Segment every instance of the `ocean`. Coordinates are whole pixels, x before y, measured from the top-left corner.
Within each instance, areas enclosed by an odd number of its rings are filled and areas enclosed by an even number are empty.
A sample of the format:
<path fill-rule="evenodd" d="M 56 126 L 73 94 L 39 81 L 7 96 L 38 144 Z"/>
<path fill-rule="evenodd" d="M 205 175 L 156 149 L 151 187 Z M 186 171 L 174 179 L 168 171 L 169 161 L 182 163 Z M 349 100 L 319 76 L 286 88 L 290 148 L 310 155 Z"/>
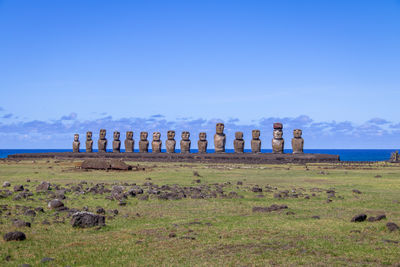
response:
<path fill-rule="evenodd" d="M 390 154 L 397 149 L 305 149 L 304 152 L 308 153 L 331 154 L 340 156 L 340 160 L 345 161 L 385 161 L 390 159 Z M 72 152 L 72 149 L 0 149 L 0 158 L 7 158 L 8 155 L 26 153 L 35 153 L 58 152 Z M 272 149 L 263 149 L 261 153 L 271 153 Z M 232 149 L 227 149 L 226 152 L 228 153 L 232 153 L 235 151 Z M 215 151 L 211 148 L 207 153 L 212 153 Z M 192 149 L 191 152 L 196 153 L 198 149 Z M 288 149 L 284 153 L 291 153 L 292 151 Z M 251 152 L 248 148 L 245 152 Z M 120 152 L 125 152 L 122 148 Z M 176 152 L 181 152 L 177 148 Z M 139 152 L 136 149 L 135 152 Z M 166 152 L 163 149 L 162 152 Z M 81 151 L 84 152 L 84 150 Z M 96 152 L 96 150 L 93 151 Z"/>

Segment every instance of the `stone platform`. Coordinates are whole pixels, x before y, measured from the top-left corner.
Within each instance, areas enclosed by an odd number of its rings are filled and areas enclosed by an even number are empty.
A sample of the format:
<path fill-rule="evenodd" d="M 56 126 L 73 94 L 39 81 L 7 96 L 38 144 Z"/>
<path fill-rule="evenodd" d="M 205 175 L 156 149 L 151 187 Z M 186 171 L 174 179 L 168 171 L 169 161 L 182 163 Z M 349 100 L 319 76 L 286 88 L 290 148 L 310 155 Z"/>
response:
<path fill-rule="evenodd" d="M 171 154 L 167 153 L 114 153 L 110 152 L 104 153 L 88 153 L 60 152 L 58 153 L 36 153 L 16 154 L 7 156 L 9 159 L 22 160 L 51 158 L 58 159 L 74 159 L 97 158 L 109 158 L 120 159 L 128 161 L 147 162 L 180 162 L 203 163 L 228 163 L 251 164 L 273 164 L 296 163 L 308 163 L 331 162 L 339 162 L 340 160 L 339 155 L 321 154 L 283 154 L 263 153 L 259 154 L 245 153 L 240 154 L 232 153 L 208 153 L 204 154 L 192 153 L 187 154 L 175 153 Z"/>

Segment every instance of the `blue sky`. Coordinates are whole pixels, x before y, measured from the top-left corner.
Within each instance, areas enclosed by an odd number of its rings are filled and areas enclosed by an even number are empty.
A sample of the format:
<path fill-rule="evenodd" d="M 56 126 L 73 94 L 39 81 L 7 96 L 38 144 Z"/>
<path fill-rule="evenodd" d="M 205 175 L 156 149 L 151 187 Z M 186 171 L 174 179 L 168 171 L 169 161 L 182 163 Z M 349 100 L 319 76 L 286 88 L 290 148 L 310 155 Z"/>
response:
<path fill-rule="evenodd" d="M 245 131 L 245 139 L 250 140 L 250 129 L 260 128 L 265 141 L 263 147 L 268 149 L 272 133 L 272 121 L 285 122 L 285 136 L 288 145 L 293 127 L 303 128 L 307 148 L 398 148 L 400 141 L 399 99 L 400 93 L 400 0 L 328 1 L 307 0 L 253 1 L 206 1 L 22 1 L 0 0 L 0 148 L 69 148 L 74 132 L 84 134 L 88 129 L 96 133 L 103 127 L 111 131 L 161 131 L 164 139 L 168 129 L 192 131 L 192 140 L 197 142 L 197 133 L 205 129 L 212 136 L 216 120 L 225 122 L 229 136 L 228 147 L 232 147 L 233 133 L 237 130 Z"/>

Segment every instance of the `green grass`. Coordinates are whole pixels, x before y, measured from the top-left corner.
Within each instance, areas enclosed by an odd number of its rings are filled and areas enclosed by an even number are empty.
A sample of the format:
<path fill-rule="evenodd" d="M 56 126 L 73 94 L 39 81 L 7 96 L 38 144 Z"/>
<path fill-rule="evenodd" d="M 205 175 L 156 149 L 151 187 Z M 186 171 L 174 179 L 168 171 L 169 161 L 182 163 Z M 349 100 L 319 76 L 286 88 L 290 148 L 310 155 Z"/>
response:
<path fill-rule="evenodd" d="M 119 215 L 105 221 L 107 226 L 100 229 L 73 229 L 69 223 L 69 218 L 65 218 L 65 223 L 53 223 L 54 212 L 47 209 L 46 195 L 35 195 L 32 200 L 13 201 L 12 197 L 0 198 L 0 205 L 9 204 L 12 208 L 12 215 L 0 214 L 0 234 L 17 229 L 11 223 L 12 217 L 32 221 L 32 227 L 21 229 L 27 236 L 27 241 L 11 242 L 0 241 L 0 266 L 17 266 L 24 263 L 39 265 L 42 258 L 49 257 L 56 259 L 46 265 L 57 266 L 177 266 L 254 266 L 277 265 L 334 266 L 393 265 L 400 264 L 400 244 L 384 242 L 383 240 L 400 241 L 400 233 L 387 231 L 385 225 L 389 220 L 400 225 L 400 166 L 381 163 L 366 165 L 309 164 L 307 168 L 301 165 L 244 165 L 214 164 L 140 163 L 148 168 L 137 172 L 95 171 L 85 172 L 74 168 L 74 163 L 70 161 L 35 161 L 0 162 L 0 184 L 7 180 L 14 184 L 21 184 L 33 191 L 42 180 L 63 186 L 85 180 L 89 185 L 101 182 L 111 185 L 115 183 L 136 183 L 141 186 L 151 176 L 151 182 L 159 185 L 176 184 L 183 186 L 198 186 L 192 180 L 201 179 L 201 184 L 232 183 L 223 188 L 225 192 L 236 191 L 245 198 L 238 199 L 205 199 L 159 200 L 151 197 L 148 202 L 129 197 L 126 207 L 118 206 L 118 202 L 104 199 L 106 195 L 87 194 L 79 196 L 67 192 L 67 199 L 63 201 L 68 208 L 81 208 L 87 205 L 92 212 L 99 205 L 107 210 L 118 209 Z M 335 189 L 337 197 L 330 203 L 326 203 L 327 196 L 326 192 L 315 192 L 316 196 L 309 199 L 300 198 L 274 199 L 273 192 L 263 193 L 265 198 L 257 198 L 250 188 L 256 184 L 264 188 L 267 184 L 281 190 L 304 189 L 304 193 L 311 195 L 310 188 Z M 46 208 L 46 213 L 37 215 L 33 220 L 17 213 L 16 205 Z M 378 222 L 350 223 L 351 218 L 358 213 L 366 213 L 369 217 L 385 213 L 388 219 Z M 273 204 L 286 204 L 289 209 L 267 213 L 252 213 L 252 206 L 269 206 Z M 41 225 L 44 219 L 50 220 L 51 225 Z M 361 190 L 361 195 L 352 193 L 352 189 Z M 197 171 L 202 177 L 193 177 L 193 171 Z M 243 186 L 237 186 L 236 181 L 243 181 Z M 170 238 L 169 233 L 176 233 L 176 238 Z M 312 219 L 314 215 L 320 216 L 320 220 Z M 67 214 L 61 212 L 59 220 Z M 184 237 L 195 237 L 194 241 Z M 289 211 L 295 215 L 285 215 Z"/>

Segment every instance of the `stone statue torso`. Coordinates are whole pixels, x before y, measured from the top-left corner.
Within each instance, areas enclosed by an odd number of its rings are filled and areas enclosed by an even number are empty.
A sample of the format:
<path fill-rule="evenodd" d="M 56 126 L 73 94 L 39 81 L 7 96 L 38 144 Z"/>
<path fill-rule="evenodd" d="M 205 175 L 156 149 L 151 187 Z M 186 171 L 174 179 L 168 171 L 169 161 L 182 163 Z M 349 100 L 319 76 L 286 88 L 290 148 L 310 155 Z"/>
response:
<path fill-rule="evenodd" d="M 214 137 L 214 143 L 215 151 L 216 153 L 220 153 L 225 152 L 225 148 L 226 138 L 225 134 L 215 134 Z"/>
<path fill-rule="evenodd" d="M 204 140 L 199 140 L 198 143 L 198 152 L 201 153 L 206 153 L 207 151 L 208 141 L 206 140 L 202 141 Z"/>
<path fill-rule="evenodd" d="M 259 139 L 252 139 L 251 142 L 251 147 L 252 153 L 260 153 L 261 151 L 261 140 Z"/>
<path fill-rule="evenodd" d="M 272 147 L 273 153 L 283 153 L 284 149 L 284 139 L 272 139 Z"/>
<path fill-rule="evenodd" d="M 292 138 L 292 146 L 293 154 L 299 154 L 304 153 L 303 151 L 304 143 L 304 139 L 302 138 Z"/>
<path fill-rule="evenodd" d="M 244 140 L 236 139 L 234 141 L 234 149 L 235 153 L 244 153 Z"/>
<path fill-rule="evenodd" d="M 91 141 L 86 141 L 86 152 L 92 152 L 93 142 L 93 140 L 89 140 Z"/>
<path fill-rule="evenodd" d="M 74 141 L 73 144 L 73 152 L 79 152 L 80 146 L 80 142 L 78 141 Z"/>
<path fill-rule="evenodd" d="M 181 153 L 190 153 L 191 141 L 189 140 L 182 140 L 181 139 L 180 144 Z"/>
<path fill-rule="evenodd" d="M 130 153 L 134 151 L 134 140 L 130 139 L 126 139 L 124 142 L 125 148 L 125 152 L 126 152 Z"/>
<path fill-rule="evenodd" d="M 169 153 L 175 153 L 175 150 L 176 142 L 177 141 L 168 139 L 164 142 L 166 142 L 166 152 Z"/>
<path fill-rule="evenodd" d="M 162 143 L 161 141 L 152 141 L 152 152 L 155 153 L 161 153 L 161 149 Z"/>
<path fill-rule="evenodd" d="M 149 142 L 148 140 L 140 140 L 139 143 L 139 152 L 146 153 L 148 152 Z"/>
<path fill-rule="evenodd" d="M 121 141 L 119 140 L 114 140 L 113 143 L 113 152 L 120 152 Z"/>
<path fill-rule="evenodd" d="M 107 139 L 99 139 L 98 142 L 98 151 L 101 152 L 106 152 L 107 143 Z"/>

